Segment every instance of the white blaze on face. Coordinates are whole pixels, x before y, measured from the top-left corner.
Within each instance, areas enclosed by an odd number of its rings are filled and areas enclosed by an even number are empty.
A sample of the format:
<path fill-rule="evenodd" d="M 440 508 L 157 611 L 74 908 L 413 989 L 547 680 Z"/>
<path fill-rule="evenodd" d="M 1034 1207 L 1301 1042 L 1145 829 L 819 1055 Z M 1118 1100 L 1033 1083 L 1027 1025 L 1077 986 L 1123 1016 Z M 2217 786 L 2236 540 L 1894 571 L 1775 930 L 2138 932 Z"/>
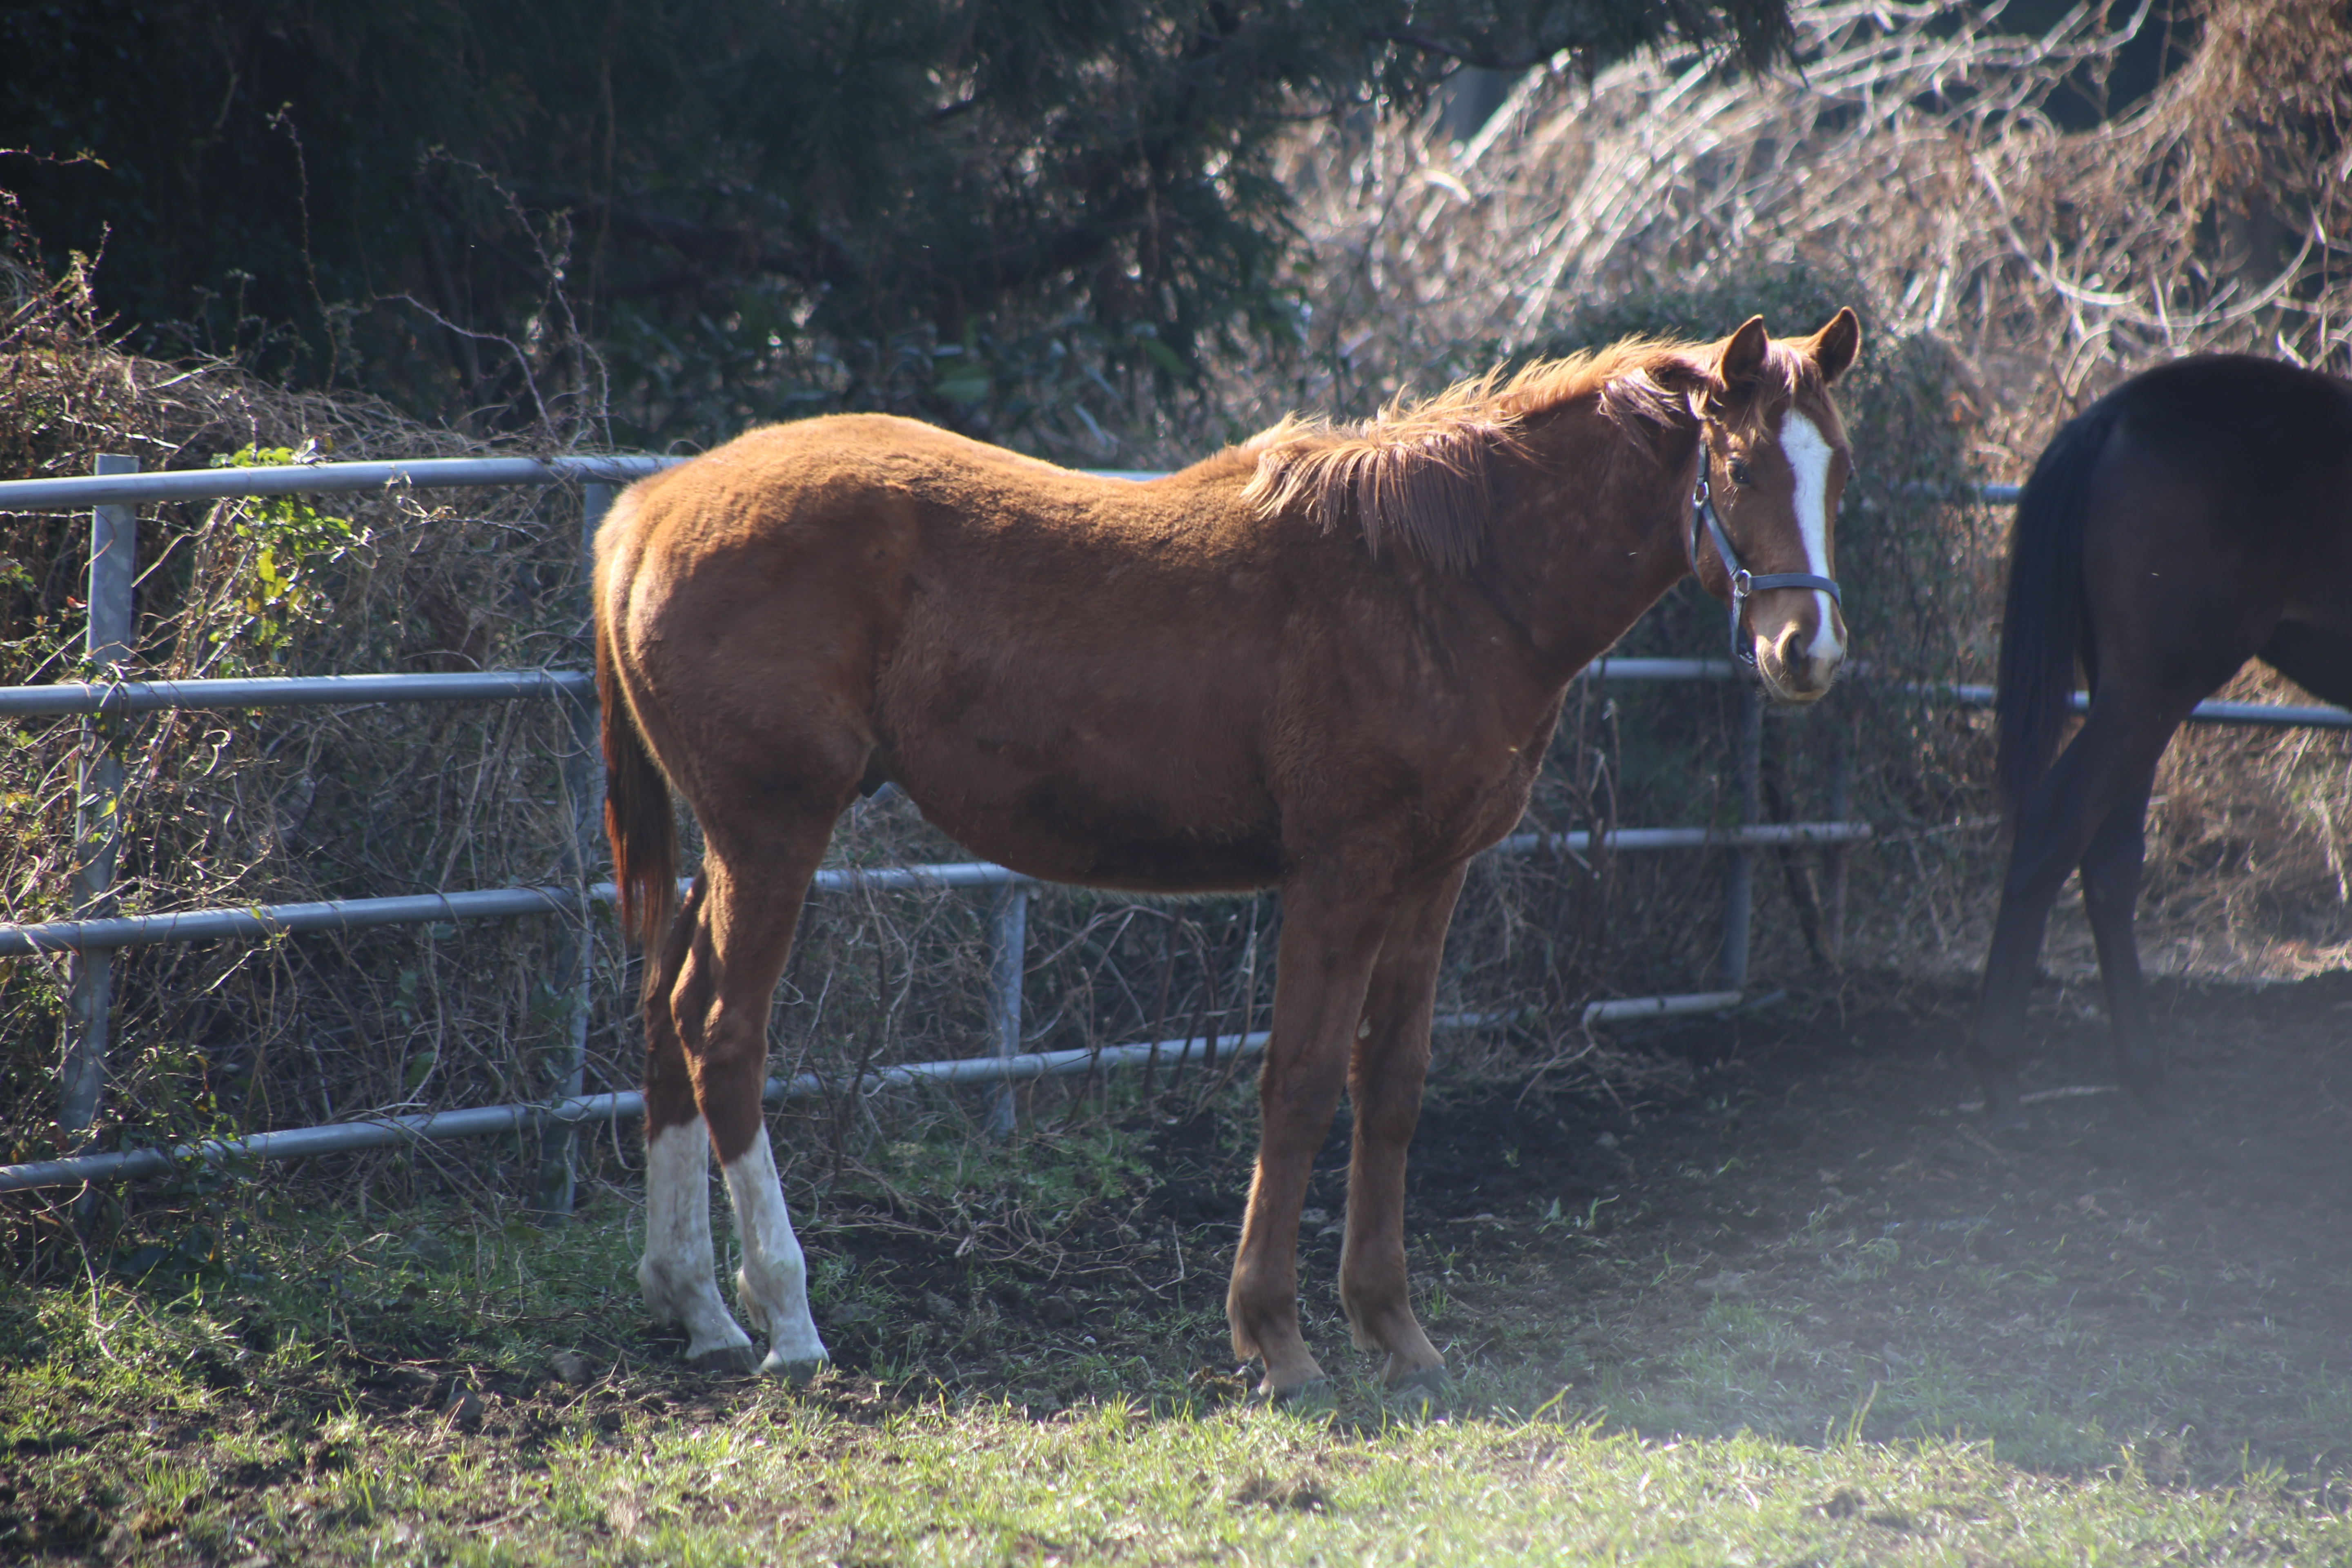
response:
<path fill-rule="evenodd" d="M 1782 418 L 1778 443 L 1794 475 L 1792 500 L 1806 555 L 1808 572 L 1829 578 L 1828 545 L 1829 527 L 1827 488 L 1832 448 L 1811 418 L 1791 408 Z M 1832 664 L 1843 658 L 1843 649 L 1836 630 L 1832 603 L 1827 593 L 1816 589 L 1817 628 L 1808 653 L 1815 660 Z"/>

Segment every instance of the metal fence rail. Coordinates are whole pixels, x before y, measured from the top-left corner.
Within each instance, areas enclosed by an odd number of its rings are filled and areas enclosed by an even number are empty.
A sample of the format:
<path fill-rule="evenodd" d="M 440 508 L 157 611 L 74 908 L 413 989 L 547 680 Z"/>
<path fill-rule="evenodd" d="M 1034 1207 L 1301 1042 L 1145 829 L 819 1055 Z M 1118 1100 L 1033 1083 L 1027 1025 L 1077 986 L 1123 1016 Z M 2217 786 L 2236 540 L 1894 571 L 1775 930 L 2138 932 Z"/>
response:
<path fill-rule="evenodd" d="M 115 459 L 131 466 L 83 476 L 0 481 L 0 511 L 36 512 L 169 501 L 357 492 L 394 488 L 468 488 L 575 483 L 616 486 L 688 459 L 633 454 L 531 458 L 443 458 L 241 467 L 139 473 L 133 458 Z"/>
<path fill-rule="evenodd" d="M 583 908 L 580 892 L 557 886 L 382 897 L 0 925 L 0 957 L 218 940 L 266 940 L 299 933 L 548 913 L 577 914 Z M 1528 833 L 1512 836 L 1493 847 L 1496 855 L 1558 851 L 1585 854 L 1596 846 L 1618 852 L 1853 843 L 1870 837 L 1869 825 L 1858 823 L 1799 823 L 1723 828 L 1623 828 L 1605 832 Z M 823 868 L 812 879 L 814 891 L 1037 886 L 1035 879 L 990 862 L 970 862 L 865 868 Z M 608 905 L 618 896 L 609 881 L 587 889 L 587 902 Z"/>
<path fill-rule="evenodd" d="M 581 891 L 564 887 L 516 888 L 356 899 L 19 924 L 0 924 L 0 957 L 227 939 L 265 940 L 297 933 L 548 913 L 580 914 L 588 904 L 610 904 L 617 897 L 614 883 L 605 882 Z M 813 885 L 819 891 L 884 889 L 996 887 L 1030 884 L 1031 879 L 990 863 L 977 862 L 869 868 L 833 868 L 818 872 Z"/>
<path fill-rule="evenodd" d="M 192 1164 L 271 1161 L 359 1151 L 393 1144 L 528 1131 L 642 1117 L 642 1093 L 616 1091 L 546 1102 L 509 1104 L 433 1113 L 404 1114 L 174 1145 L 85 1155 L 0 1167 L 0 1192 L 168 1173 Z M 858 1079 L 827 1079 L 812 1073 L 766 1080 L 763 1099 L 770 1103 L 926 1083 L 1013 1083 L 1157 1061 L 1173 1066 L 1198 1059 L 1211 1068 L 1263 1051 L 1271 1033 L 1258 1031 L 1221 1039 L 1215 1035 L 1181 1039 L 895 1066 L 872 1069 Z"/>
<path fill-rule="evenodd" d="M 593 680 L 575 670 L 426 674 L 398 673 L 220 680 L 74 682 L 0 690 L 0 715 L 83 714 L 84 727 L 73 883 L 76 939 L 68 945 L 71 1031 L 61 1079 L 59 1129 L 68 1141 L 80 1140 L 96 1121 L 110 1043 L 113 933 L 131 941 L 275 935 L 281 931 L 443 921 L 455 906 L 471 912 L 571 912 L 554 964 L 571 1004 L 570 1037 L 551 1089 L 554 1097 L 578 1097 L 583 1086 L 592 948 L 582 888 L 594 856 L 603 772 L 593 762 L 597 726 Z M 153 937 L 151 916 L 116 925 L 114 876 L 121 805 L 121 715 L 167 708 L 352 705 L 394 701 L 505 700 L 540 696 L 557 700 L 570 731 L 561 773 L 572 810 L 572 832 L 559 870 L 572 889 L 517 889 L 163 916 L 177 937 Z M 594 529 L 621 483 L 684 459 L 633 456 L 425 459 L 139 473 L 135 458 L 100 456 L 92 476 L 0 482 L 0 510 L 32 511 L 92 507 L 85 657 L 96 668 L 120 669 L 135 653 L 136 505 L 142 502 L 364 491 L 388 486 L 582 485 L 581 560 L 587 562 Z M 555 1213 L 572 1206 L 572 1141 L 569 1128 L 551 1127 L 541 1156 L 540 1205 Z M 0 952 L 38 952 L 45 927 L 0 927 Z"/>
<path fill-rule="evenodd" d="M 125 714 L 170 710 L 246 709 L 306 706 L 357 706 L 398 702 L 488 700 L 564 695 L 586 700 L 594 694 L 594 678 L 586 672 L 565 670 L 492 670 L 452 673 L 404 673 L 75 683 L 0 688 L 0 717 Z"/>
<path fill-rule="evenodd" d="M 2189 722 L 2244 727 L 2352 729 L 2352 711 L 2332 706 L 2271 704 L 2210 700 L 2198 703 L 2189 714 Z M 1990 685 L 1964 684 L 1932 688 L 1932 694 L 1947 698 L 1957 707 L 1983 710 L 1996 706 L 1997 689 Z M 2091 694 L 2079 690 L 2070 694 L 2071 711 L 2078 714 L 2088 713 Z"/>

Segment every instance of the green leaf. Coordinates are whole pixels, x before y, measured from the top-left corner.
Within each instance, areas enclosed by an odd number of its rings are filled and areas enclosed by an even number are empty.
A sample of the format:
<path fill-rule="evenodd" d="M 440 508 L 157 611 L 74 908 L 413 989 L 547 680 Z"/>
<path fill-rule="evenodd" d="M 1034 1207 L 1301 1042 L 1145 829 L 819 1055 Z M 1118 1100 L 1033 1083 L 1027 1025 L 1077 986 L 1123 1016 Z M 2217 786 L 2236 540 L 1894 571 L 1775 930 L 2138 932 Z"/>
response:
<path fill-rule="evenodd" d="M 1189 369 L 1182 358 L 1155 336 L 1139 336 L 1136 341 L 1154 364 L 1171 375 L 1181 376 L 1189 374 Z"/>
<path fill-rule="evenodd" d="M 993 380 L 986 365 L 967 361 L 952 366 L 936 380 L 933 386 L 935 394 L 951 402 L 969 406 L 983 401 L 993 389 Z"/>

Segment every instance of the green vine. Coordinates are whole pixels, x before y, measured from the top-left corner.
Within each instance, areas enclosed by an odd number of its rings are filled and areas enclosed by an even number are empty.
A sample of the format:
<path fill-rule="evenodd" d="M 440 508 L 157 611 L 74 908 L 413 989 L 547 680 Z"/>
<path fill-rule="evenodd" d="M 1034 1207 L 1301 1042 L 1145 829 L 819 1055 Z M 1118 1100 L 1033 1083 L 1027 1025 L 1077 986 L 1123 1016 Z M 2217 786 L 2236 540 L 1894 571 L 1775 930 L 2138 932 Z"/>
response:
<path fill-rule="evenodd" d="M 320 620 L 330 601 L 317 579 L 323 569 L 338 562 L 361 540 L 349 519 L 321 513 L 302 497 L 249 497 L 239 503 L 243 513 L 233 532 L 242 545 L 238 592 L 242 620 L 209 633 L 215 643 L 240 637 L 268 662 L 281 662 L 296 627 Z M 315 461 L 318 444 L 306 441 L 299 448 L 250 447 L 213 458 L 213 467 L 258 468 Z"/>

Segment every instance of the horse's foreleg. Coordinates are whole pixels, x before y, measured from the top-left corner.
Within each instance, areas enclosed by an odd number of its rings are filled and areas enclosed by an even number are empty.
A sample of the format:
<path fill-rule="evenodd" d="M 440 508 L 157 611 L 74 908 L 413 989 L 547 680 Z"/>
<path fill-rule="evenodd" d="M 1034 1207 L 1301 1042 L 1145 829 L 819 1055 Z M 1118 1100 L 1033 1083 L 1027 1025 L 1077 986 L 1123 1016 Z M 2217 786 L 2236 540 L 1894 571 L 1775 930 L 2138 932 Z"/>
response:
<path fill-rule="evenodd" d="M 1465 871 L 1458 866 L 1424 896 L 1400 908 L 1376 963 L 1354 1046 L 1348 1086 L 1355 1118 L 1339 1291 L 1358 1347 L 1386 1352 L 1383 1377 L 1391 1386 L 1436 1380 L 1444 1363 L 1412 1312 L 1403 1232 L 1404 1179 L 1408 1149 L 1417 1123 L 1431 1051 L 1430 1034 L 1438 968 L 1447 929 Z"/>
<path fill-rule="evenodd" d="M 646 1217 L 645 1249 L 637 1272 L 644 1301 L 656 1321 L 678 1324 L 688 1334 L 687 1358 L 705 1370 L 745 1372 L 756 1364 L 756 1351 L 721 1301 L 715 1281 L 715 1251 L 710 1223 L 708 1175 L 711 1144 L 672 1015 L 671 1000 L 705 897 L 698 879 L 660 952 L 648 953 L 644 994 L 647 1045 L 646 1079 Z"/>
<path fill-rule="evenodd" d="M 1301 881 L 1286 885 L 1272 1035 L 1260 1079 L 1261 1144 L 1226 1301 L 1234 1349 L 1243 1359 L 1261 1358 L 1266 1370 L 1260 1392 L 1273 1397 L 1292 1396 L 1325 1376 L 1298 1328 L 1296 1251 L 1299 1215 L 1316 1155 L 1327 1137 L 1347 1072 L 1349 1047 L 1392 906 L 1387 894 Z"/>
<path fill-rule="evenodd" d="M 2103 689 L 2089 719 L 2021 808 L 1986 967 L 1984 984 L 1969 1056 L 1985 1089 L 1989 1116 L 1996 1125 L 2013 1124 L 2020 1115 L 2016 1069 L 2024 1054 L 2023 1026 L 2033 973 L 2053 902 L 2068 872 L 2084 860 L 2095 834 L 2141 790 L 2195 697 Z M 2123 941 L 2130 941 L 2126 910 Z"/>
<path fill-rule="evenodd" d="M 2170 1110 L 2137 948 L 2134 921 L 2145 853 L 2145 817 L 2153 784 L 2153 768 L 2112 810 L 2094 836 L 2081 866 L 2086 911 L 2095 936 L 2121 1081 L 2142 1105 L 2156 1112 Z"/>
<path fill-rule="evenodd" d="M 743 1260 L 737 1278 L 740 1305 L 771 1346 L 760 1372 L 803 1377 L 828 1358 L 809 1310 L 804 1257 L 793 1231 L 771 1150 L 762 1106 L 768 1056 L 766 1027 L 772 994 L 790 949 L 801 903 L 824 843 L 819 832 L 809 844 L 751 854 L 712 844 L 706 865 L 709 890 L 673 994 L 672 1009 L 693 1080 L 694 1093 L 727 1179 Z"/>

